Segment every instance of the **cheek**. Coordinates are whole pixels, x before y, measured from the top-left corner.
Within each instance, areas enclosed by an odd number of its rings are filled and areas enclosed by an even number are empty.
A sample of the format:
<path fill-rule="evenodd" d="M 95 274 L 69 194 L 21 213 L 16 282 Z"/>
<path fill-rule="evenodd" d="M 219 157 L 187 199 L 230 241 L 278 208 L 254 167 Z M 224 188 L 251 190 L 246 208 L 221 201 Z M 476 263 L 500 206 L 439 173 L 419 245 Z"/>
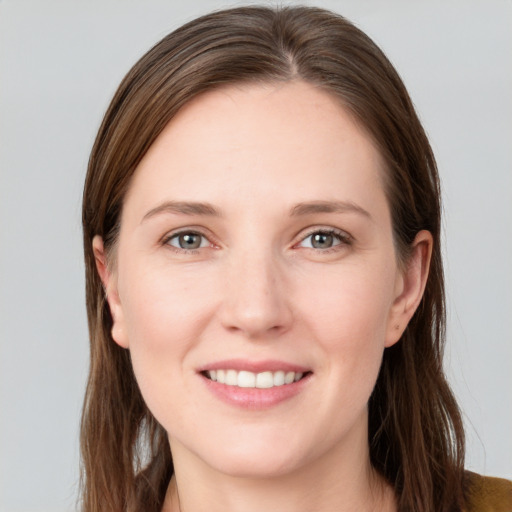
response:
<path fill-rule="evenodd" d="M 160 421 L 160 412 L 167 410 L 171 402 L 179 401 L 181 396 L 186 396 L 187 374 L 193 371 L 188 362 L 187 358 L 201 342 L 204 328 L 211 317 L 213 306 L 212 300 L 215 296 L 208 281 L 199 277 L 186 279 L 181 276 L 153 267 L 152 271 L 139 271 L 133 267 L 120 278 L 120 293 L 126 330 L 134 372 L 142 394 L 148 406 Z"/>
<path fill-rule="evenodd" d="M 393 280 L 390 272 L 386 270 L 384 265 L 372 264 L 374 265 L 355 264 L 345 266 L 335 271 L 317 273 L 311 282 L 303 284 L 302 289 L 308 293 L 302 292 L 302 310 L 310 310 L 309 316 L 319 334 L 318 338 L 331 350 L 363 349 L 367 344 L 383 346 L 388 318 L 392 302 Z"/>
<path fill-rule="evenodd" d="M 364 409 L 375 384 L 381 364 L 385 341 L 387 321 L 392 301 L 393 281 L 384 270 L 376 265 L 370 269 L 354 266 L 323 276 L 317 276 L 316 286 L 308 286 L 310 293 L 304 296 L 302 310 L 306 311 L 309 307 L 310 314 L 303 317 L 309 319 L 308 328 L 316 341 L 317 348 L 326 357 L 318 358 L 322 363 L 321 372 L 326 374 L 333 385 L 326 389 L 325 403 L 340 403 L 339 415 L 346 415 L 348 410 L 357 415 Z M 344 418 L 338 417 L 332 424 L 343 424 Z"/>
<path fill-rule="evenodd" d="M 126 293 L 122 294 L 127 330 L 129 334 L 130 347 L 142 345 L 155 350 L 170 350 L 177 352 L 184 348 L 188 348 L 195 340 L 194 335 L 209 316 L 213 305 L 212 300 L 215 288 L 212 280 L 203 279 L 198 275 L 188 272 L 174 272 L 153 267 L 151 271 L 139 272 L 135 268 L 125 280 L 122 288 Z"/>

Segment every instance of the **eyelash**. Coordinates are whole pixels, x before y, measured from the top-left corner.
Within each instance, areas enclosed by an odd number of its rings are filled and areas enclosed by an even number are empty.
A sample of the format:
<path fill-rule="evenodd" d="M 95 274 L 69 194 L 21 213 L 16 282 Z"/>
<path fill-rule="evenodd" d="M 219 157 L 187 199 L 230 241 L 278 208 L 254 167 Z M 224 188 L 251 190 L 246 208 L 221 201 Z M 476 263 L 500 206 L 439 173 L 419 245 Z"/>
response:
<path fill-rule="evenodd" d="M 310 237 L 317 234 L 322 235 L 332 236 L 337 239 L 339 243 L 331 247 L 323 249 L 319 249 L 312 247 L 305 247 L 305 249 L 311 249 L 321 253 L 325 254 L 340 250 L 342 247 L 352 245 L 353 241 L 352 237 L 346 232 L 332 228 L 315 228 L 302 237 L 293 247 L 297 247 L 301 243 L 305 241 Z M 209 247 L 215 245 L 206 235 L 198 231 L 192 230 L 182 230 L 168 235 L 163 238 L 161 243 L 173 251 L 179 254 L 197 254 L 199 250 L 206 247 L 201 247 L 194 249 L 179 248 L 170 245 L 170 241 L 184 235 L 193 235 L 202 237 L 209 242 Z"/>
<path fill-rule="evenodd" d="M 332 236 L 337 239 L 339 243 L 335 245 L 325 249 L 318 249 L 311 247 L 306 248 L 311 249 L 321 253 L 326 254 L 340 250 L 344 247 L 352 245 L 353 241 L 352 237 L 347 233 L 343 231 L 337 229 L 331 228 L 316 228 L 308 233 L 297 243 L 302 243 L 310 237 L 317 234 L 322 235 Z"/>
<path fill-rule="evenodd" d="M 192 230 L 183 230 L 176 232 L 164 237 L 161 244 L 166 246 L 174 252 L 178 254 L 197 254 L 199 250 L 205 247 L 200 247 L 196 249 L 192 249 L 180 248 L 170 245 L 170 241 L 183 235 L 193 235 L 201 237 L 209 242 L 209 247 L 215 244 L 213 244 L 206 235 L 198 231 Z"/>

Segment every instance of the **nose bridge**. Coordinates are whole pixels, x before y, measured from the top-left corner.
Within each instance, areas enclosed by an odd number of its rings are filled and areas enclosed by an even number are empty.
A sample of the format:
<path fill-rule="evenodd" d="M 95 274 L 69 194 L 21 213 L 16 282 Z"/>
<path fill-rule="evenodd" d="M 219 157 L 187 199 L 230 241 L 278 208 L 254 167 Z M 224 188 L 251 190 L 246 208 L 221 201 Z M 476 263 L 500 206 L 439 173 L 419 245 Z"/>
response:
<path fill-rule="evenodd" d="M 263 244 L 263 247 L 249 248 L 239 252 L 234 250 L 228 259 L 226 266 L 224 299 L 222 310 L 222 322 L 227 329 L 243 332 L 247 337 L 257 337 L 267 334 L 281 332 L 287 329 L 291 320 L 291 312 L 289 303 L 286 296 L 284 269 L 283 263 L 274 256 L 271 249 Z"/>

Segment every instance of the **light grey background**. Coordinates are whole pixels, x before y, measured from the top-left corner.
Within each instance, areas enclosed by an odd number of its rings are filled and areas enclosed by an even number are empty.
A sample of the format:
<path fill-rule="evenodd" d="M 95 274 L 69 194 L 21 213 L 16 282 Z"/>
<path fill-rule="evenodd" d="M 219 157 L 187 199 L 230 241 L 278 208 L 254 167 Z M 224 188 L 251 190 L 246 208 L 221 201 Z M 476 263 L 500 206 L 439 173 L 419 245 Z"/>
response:
<path fill-rule="evenodd" d="M 48 1 L 0 0 L 0 512 L 73 511 L 78 481 L 78 423 L 88 359 L 80 227 L 80 199 L 87 158 L 102 115 L 119 81 L 139 56 L 173 28 L 209 10 L 234 4 L 212 0 L 181 2 L 146 0 Z M 352 1 L 319 0 L 314 4 L 336 10 L 354 21 L 381 45 L 403 76 L 436 151 L 443 182 L 445 205 L 445 246 L 449 315 L 449 345 L 446 362 L 450 378 L 465 414 L 468 437 L 467 466 L 475 471 L 512 478 L 512 158 L 512 2 L 508 0 Z"/>

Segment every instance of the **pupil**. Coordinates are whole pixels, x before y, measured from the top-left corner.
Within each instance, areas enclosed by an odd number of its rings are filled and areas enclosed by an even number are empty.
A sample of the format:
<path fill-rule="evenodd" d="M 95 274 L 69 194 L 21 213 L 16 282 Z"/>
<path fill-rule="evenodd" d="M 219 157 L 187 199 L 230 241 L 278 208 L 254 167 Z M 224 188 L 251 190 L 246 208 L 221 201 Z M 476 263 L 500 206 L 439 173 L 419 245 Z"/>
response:
<path fill-rule="evenodd" d="M 199 235 L 195 234 L 186 234 L 180 236 L 180 240 L 179 240 L 181 249 L 182 248 L 189 249 L 194 249 L 199 247 L 201 242 L 200 237 Z"/>
<path fill-rule="evenodd" d="M 332 246 L 333 238 L 333 236 L 329 234 L 322 233 L 318 233 L 313 236 L 313 241 L 312 243 L 313 247 L 318 248 L 328 248 Z"/>

